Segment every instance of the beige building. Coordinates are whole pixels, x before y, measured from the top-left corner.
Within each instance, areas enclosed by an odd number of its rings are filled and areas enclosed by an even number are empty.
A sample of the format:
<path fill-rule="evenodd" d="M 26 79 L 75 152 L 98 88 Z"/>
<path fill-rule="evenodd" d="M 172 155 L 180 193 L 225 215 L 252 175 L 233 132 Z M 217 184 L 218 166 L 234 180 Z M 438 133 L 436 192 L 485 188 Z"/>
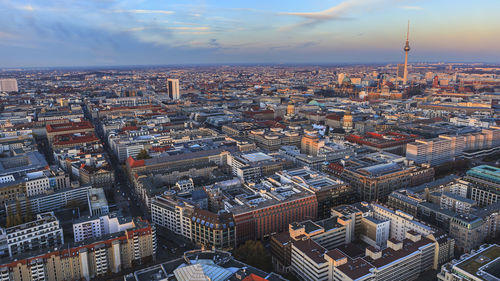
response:
<path fill-rule="evenodd" d="M 117 273 L 122 270 L 154 259 L 156 254 L 156 238 L 155 229 L 147 221 L 135 220 L 136 228 L 106 236 L 89 244 L 75 244 L 52 249 L 41 255 L 25 253 L 20 257 L 15 257 L 9 260 L 4 260 L 0 266 L 0 272 L 1 280 L 23 281 L 42 280 L 58 281 L 63 280 L 88 280 L 111 273 Z"/>
<path fill-rule="evenodd" d="M 325 143 L 323 139 L 321 139 L 316 135 L 305 134 L 302 138 L 301 141 L 301 153 L 314 156 L 317 156 L 320 149 L 322 147 L 326 144 Z"/>

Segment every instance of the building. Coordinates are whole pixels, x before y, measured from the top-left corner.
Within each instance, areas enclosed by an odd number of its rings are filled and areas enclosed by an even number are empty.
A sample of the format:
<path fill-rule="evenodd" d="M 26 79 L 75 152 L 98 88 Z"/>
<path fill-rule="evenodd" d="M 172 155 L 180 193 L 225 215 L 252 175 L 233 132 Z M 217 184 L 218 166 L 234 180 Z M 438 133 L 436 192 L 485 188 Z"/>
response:
<path fill-rule="evenodd" d="M 419 204 L 426 200 L 421 199 L 418 195 L 411 192 L 405 189 L 400 189 L 402 190 L 397 190 L 392 192 L 388 197 L 387 204 L 390 207 L 394 209 L 400 210 L 404 212 L 413 216 L 417 216 Z"/>
<path fill-rule="evenodd" d="M 483 129 L 479 132 L 474 132 L 463 134 L 445 135 L 441 135 L 437 138 L 426 140 L 416 140 L 415 142 L 407 144 L 406 151 L 406 157 L 410 160 L 414 161 L 419 164 L 423 163 L 427 163 L 431 165 L 439 165 L 449 161 L 453 161 L 457 157 L 462 155 L 466 151 L 480 151 L 498 147 L 500 144 L 500 131 L 499 127 L 493 127 L 489 129 Z"/>
<path fill-rule="evenodd" d="M 268 273 L 239 261 L 234 258 L 229 252 L 217 250 L 206 250 L 199 249 L 185 252 L 182 258 L 172 260 L 143 269 L 138 270 L 122 277 L 124 281 L 162 281 L 167 280 L 186 281 L 203 280 L 226 281 L 240 280 L 243 281 L 287 281 L 285 278 L 273 272 Z"/>
<path fill-rule="evenodd" d="M 354 202 L 357 197 L 352 188 L 341 180 L 335 178 L 305 167 L 301 168 L 280 171 L 276 173 L 280 178 L 280 182 L 286 184 L 290 184 L 313 193 L 316 197 L 318 208 L 317 218 L 322 219 L 329 218 L 331 214 L 331 208 L 337 206 Z"/>
<path fill-rule="evenodd" d="M 403 242 L 392 238 L 387 241 L 387 248 L 383 250 L 378 250 L 374 247 L 367 247 L 365 253 L 365 257 L 351 259 L 345 254 L 339 251 L 336 255 L 331 254 L 332 259 L 339 262 L 333 268 L 330 280 L 339 281 L 370 280 L 393 280 L 397 281 L 412 280 L 416 280 L 422 272 L 426 271 L 432 268 L 434 259 L 435 243 L 431 240 L 409 230 Z"/>
<path fill-rule="evenodd" d="M 427 163 L 433 166 L 445 163 L 446 162 L 453 161 L 458 152 L 457 148 L 452 146 L 452 141 L 448 139 L 438 138 L 440 139 L 426 140 L 417 140 L 413 143 L 407 144 L 406 155 L 407 159 L 411 160 L 418 164 Z"/>
<path fill-rule="evenodd" d="M 83 186 L 81 187 L 73 188 L 69 188 L 58 190 L 52 193 L 34 196 L 28 199 L 24 198 L 19 199 L 19 203 L 21 207 L 21 212 L 24 217 L 26 210 L 26 206 L 29 201 L 29 204 L 33 213 L 41 213 L 55 210 L 64 207 L 68 205 L 68 203 L 73 203 L 79 205 L 88 205 L 88 190 L 92 187 L 88 186 Z M 5 203 L 6 212 L 10 212 L 11 210 L 15 213 L 17 201 L 16 200 L 12 200 Z"/>
<path fill-rule="evenodd" d="M 286 165 L 285 160 L 271 156 L 262 152 L 254 152 L 252 153 L 235 153 L 231 154 L 228 158 L 228 165 L 231 166 L 232 174 L 236 176 L 242 180 L 249 181 L 254 181 L 259 179 L 264 176 L 268 176 L 282 170 Z"/>
<path fill-rule="evenodd" d="M 109 206 L 103 189 L 101 188 L 90 188 L 88 191 L 88 205 L 91 216 L 101 215 L 105 215 L 109 213 Z"/>
<path fill-rule="evenodd" d="M 109 164 L 102 165 L 97 167 L 89 165 L 81 164 L 79 170 L 79 175 L 80 181 L 82 185 L 90 185 L 94 187 L 94 188 L 98 188 L 109 189 L 113 187 L 115 183 L 115 179 L 114 172 L 112 168 Z"/>
<path fill-rule="evenodd" d="M 348 135 L 345 138 L 347 141 L 355 143 L 374 150 L 380 151 L 384 151 L 400 155 L 404 155 L 406 149 L 406 145 L 411 142 L 415 141 L 415 135 L 408 135 L 394 132 L 380 133 L 372 132 L 368 132 L 363 135 L 358 135 L 354 134 Z"/>
<path fill-rule="evenodd" d="M 177 79 L 167 79 L 167 88 L 168 96 L 173 100 L 178 100 L 180 99 L 179 84 L 179 80 Z"/>
<path fill-rule="evenodd" d="M 439 231 L 429 235 L 426 237 L 436 242 L 436 246 L 435 253 L 433 269 L 438 270 L 440 266 L 446 263 L 454 258 L 455 240 L 448 235 L 448 234 L 443 231 Z"/>
<path fill-rule="evenodd" d="M 7 79 L 0 79 L 0 92 L 18 92 L 18 87 L 17 80 L 14 78 L 9 78 Z"/>
<path fill-rule="evenodd" d="M 64 240 L 62 228 L 60 226 L 59 221 L 52 212 L 37 214 L 36 219 L 33 221 L 15 226 L 7 228 L 6 233 L 7 245 L 10 258 L 11 257 L 33 250 L 40 250 L 59 245 L 64 244 Z"/>
<path fill-rule="evenodd" d="M 479 247 L 478 251 L 473 251 L 469 254 L 464 254 L 458 259 L 446 264 L 441 267 L 441 271 L 437 274 L 437 278 L 439 281 L 462 280 L 481 281 L 500 280 L 500 274 L 498 270 L 498 259 L 500 256 L 500 246 L 496 244 L 484 244 Z"/>
<path fill-rule="evenodd" d="M 325 143 L 324 139 L 320 139 L 319 136 L 310 134 L 306 134 L 302 137 L 301 142 L 301 153 L 314 156 L 317 156 L 321 147 L 322 147 L 326 144 Z"/>
<path fill-rule="evenodd" d="M 155 228 L 146 221 L 135 219 L 135 228 L 103 236 L 99 239 L 83 241 L 78 243 L 66 244 L 41 251 L 33 251 L 25 252 L 8 259 L 3 259 L 0 263 L 0 274 L 2 280 L 17 281 L 48 280 L 58 281 L 69 280 L 90 280 L 97 277 L 101 277 L 111 273 L 116 273 L 140 264 L 152 261 L 156 255 L 156 237 Z"/>
<path fill-rule="evenodd" d="M 241 188 L 230 192 L 234 195 L 231 199 L 224 201 L 224 209 L 229 212 L 233 213 L 237 236 L 237 244 L 242 243 L 247 240 L 251 240 L 267 238 L 273 234 L 285 231 L 290 223 L 309 219 L 313 220 L 316 219 L 318 206 L 316 196 L 308 191 L 303 189 L 299 189 L 290 184 L 282 183 L 273 178 L 268 178 L 259 183 L 245 183 L 245 188 Z"/>
<path fill-rule="evenodd" d="M 484 240 L 488 237 L 489 230 L 488 229 L 488 225 L 482 218 L 477 216 L 473 214 L 461 214 L 453 217 L 450 221 L 449 231 L 449 235 L 455 239 L 457 248 L 462 250 L 468 252 L 482 244 Z"/>
<path fill-rule="evenodd" d="M 370 202 L 379 199 L 383 199 L 393 191 L 402 188 L 407 188 L 408 186 L 417 185 L 422 182 L 430 182 L 434 177 L 434 170 L 431 168 L 426 168 L 409 165 L 405 162 L 405 158 L 397 155 L 385 152 L 377 152 L 342 161 L 343 165 L 333 163 L 330 166 L 332 170 L 353 187 L 359 195 L 361 200 Z"/>
<path fill-rule="evenodd" d="M 175 185 L 175 188 L 180 192 L 189 192 L 194 190 L 194 184 L 192 178 L 188 178 L 190 179 L 185 179 L 177 181 Z"/>
<path fill-rule="evenodd" d="M 425 236 L 431 234 L 435 232 L 435 230 L 429 226 L 421 222 L 417 221 L 414 217 L 399 210 L 393 210 L 385 206 L 376 203 L 372 203 L 371 206 L 373 210 L 373 218 L 380 220 L 390 220 L 390 237 L 399 240 L 403 240 L 407 232 L 411 230 L 421 234 Z"/>
<path fill-rule="evenodd" d="M 390 228 L 390 220 L 379 220 L 369 216 L 361 218 L 361 240 L 362 240 L 372 246 L 376 247 L 377 249 L 381 249 L 385 247 L 386 243 L 389 238 Z"/>
<path fill-rule="evenodd" d="M 355 251 L 345 251 L 350 247 L 341 247 L 328 251 L 322 246 L 310 239 L 304 240 L 299 240 L 291 243 L 291 270 L 299 279 L 311 281 L 316 280 L 324 281 L 365 280 L 415 280 L 423 272 L 432 268 L 434 260 L 435 250 L 435 242 L 415 232 L 409 231 L 406 235 L 404 240 L 389 239 L 387 242 L 387 248 L 380 250 L 372 246 L 365 249 L 365 253 L 360 254 Z"/>
<path fill-rule="evenodd" d="M 475 201 L 450 192 L 443 192 L 441 196 L 440 205 L 441 208 L 451 210 L 458 213 L 469 214 L 472 210 L 472 208 L 476 206 L 476 202 Z"/>
<path fill-rule="evenodd" d="M 495 203 L 500 201 L 500 168 L 495 167 L 486 165 L 482 165 L 473 168 L 469 170 L 464 178 L 465 181 L 469 182 L 470 194 L 470 198 L 476 202 L 481 207 L 487 206 Z"/>
<path fill-rule="evenodd" d="M 65 135 L 75 134 L 79 133 L 81 134 L 90 133 L 94 134 L 94 127 L 90 121 L 83 121 L 79 122 L 75 122 L 56 124 L 47 124 L 46 127 L 47 134 L 47 138 L 50 144 L 52 144 L 56 136 Z"/>
<path fill-rule="evenodd" d="M 329 250 L 342 245 L 350 243 L 354 240 L 354 227 L 355 221 L 345 217 L 333 217 L 313 222 L 309 220 L 301 222 L 290 223 L 288 232 L 289 232 L 291 238 L 295 240 L 305 240 L 310 239 L 314 241 L 324 248 Z"/>
<path fill-rule="evenodd" d="M 178 235 L 185 237 L 190 240 L 192 239 L 192 215 L 194 211 L 194 206 L 186 202 L 179 200 L 172 196 L 156 196 L 151 201 L 151 216 L 152 222 L 156 225 L 166 229 Z"/>
<path fill-rule="evenodd" d="M 203 209 L 195 208 L 191 218 L 191 240 L 197 245 L 203 248 L 210 249 L 218 249 L 229 250 L 235 248 L 236 244 L 236 235 L 237 231 L 232 214 L 225 212 L 221 212 L 217 214 Z"/>
<path fill-rule="evenodd" d="M 115 212 L 104 215 L 98 215 L 86 217 L 81 217 L 73 222 L 73 229 L 74 241 L 77 242 L 83 241 L 89 239 L 96 239 L 108 234 L 124 231 L 136 227 L 132 218 L 125 218 L 120 214 Z"/>
<path fill-rule="evenodd" d="M 327 250 L 312 240 L 308 239 L 309 240 L 300 240 L 291 244 L 291 271 L 302 280 L 309 281 L 325 281 L 329 280 L 329 263 L 324 257 Z"/>

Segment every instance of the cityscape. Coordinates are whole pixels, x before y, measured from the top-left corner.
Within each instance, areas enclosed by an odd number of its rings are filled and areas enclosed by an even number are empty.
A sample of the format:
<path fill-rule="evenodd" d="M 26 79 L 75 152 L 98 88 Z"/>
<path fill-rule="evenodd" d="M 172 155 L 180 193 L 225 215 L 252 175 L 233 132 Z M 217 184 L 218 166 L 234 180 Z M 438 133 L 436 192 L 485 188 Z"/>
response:
<path fill-rule="evenodd" d="M 470 11 L 470 17 L 459 19 L 470 25 L 462 31 L 457 19 L 446 22 L 450 13 L 434 14 L 443 3 L 381 0 L 311 1 L 309 8 L 300 3 L 256 1 L 251 8 L 235 3 L 185 1 L 161 4 L 154 1 L 36 1 L 24 3 L 0 0 L 0 77 L 0 281 L 122 280 L 127 281 L 379 281 L 389 280 L 486 281 L 500 280 L 500 64 L 499 23 L 494 15 L 500 4 L 453 2 L 456 15 Z M 439 32 L 455 24 L 462 35 L 455 50 L 453 40 Z M 322 53 L 330 45 L 332 56 Z M 372 26 L 365 18 L 376 19 Z M 442 27 L 428 25 L 443 22 Z"/>

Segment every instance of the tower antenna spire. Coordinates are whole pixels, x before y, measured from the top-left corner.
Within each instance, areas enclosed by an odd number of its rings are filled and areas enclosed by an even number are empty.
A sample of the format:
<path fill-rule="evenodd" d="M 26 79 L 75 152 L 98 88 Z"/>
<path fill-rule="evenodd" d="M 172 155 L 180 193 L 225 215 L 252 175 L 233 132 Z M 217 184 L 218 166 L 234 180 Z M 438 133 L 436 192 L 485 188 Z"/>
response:
<path fill-rule="evenodd" d="M 410 40 L 409 39 L 409 32 L 410 20 L 408 20 L 407 35 L 406 41 Z"/>

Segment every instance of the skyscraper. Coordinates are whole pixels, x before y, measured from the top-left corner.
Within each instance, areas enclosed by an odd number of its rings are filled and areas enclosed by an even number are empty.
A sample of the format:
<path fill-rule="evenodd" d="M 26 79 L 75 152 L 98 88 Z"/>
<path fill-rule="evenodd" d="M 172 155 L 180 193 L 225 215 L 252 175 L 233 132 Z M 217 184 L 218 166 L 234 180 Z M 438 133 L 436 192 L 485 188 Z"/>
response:
<path fill-rule="evenodd" d="M 409 42 L 409 22 L 408 20 L 408 25 L 406 42 L 405 45 L 404 49 L 405 53 L 404 73 L 403 80 L 403 85 L 406 85 L 407 81 L 408 71 L 408 52 L 410 51 Z"/>
<path fill-rule="evenodd" d="M 179 80 L 177 79 L 167 79 L 167 89 L 169 97 L 173 100 L 177 100 L 180 99 L 179 86 Z"/>

